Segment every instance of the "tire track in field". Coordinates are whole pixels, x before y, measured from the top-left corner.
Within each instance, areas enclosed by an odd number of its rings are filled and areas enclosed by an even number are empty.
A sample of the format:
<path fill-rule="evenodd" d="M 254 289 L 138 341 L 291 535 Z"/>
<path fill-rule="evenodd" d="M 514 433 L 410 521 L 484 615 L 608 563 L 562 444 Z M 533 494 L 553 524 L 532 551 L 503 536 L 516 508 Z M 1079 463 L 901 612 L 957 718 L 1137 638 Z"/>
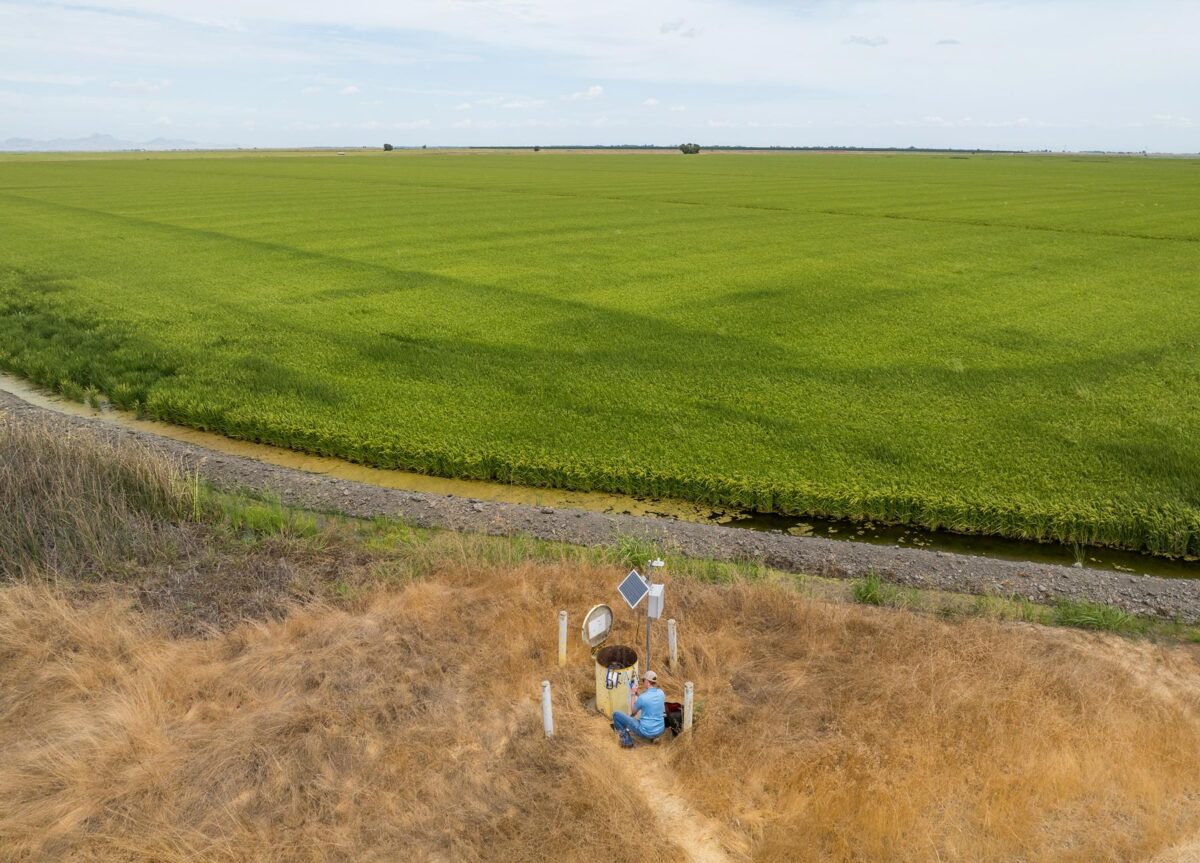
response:
<path fill-rule="evenodd" d="M 198 228 L 150 218 L 37 198 L 0 191 L 0 199 L 6 198 L 37 207 L 86 215 L 125 224 L 148 227 L 196 238 L 235 244 L 276 255 L 318 262 L 340 268 L 372 272 L 385 277 L 401 280 L 403 284 L 395 290 L 435 286 L 444 291 L 456 290 L 477 299 L 503 298 L 518 304 L 535 306 L 574 317 L 599 315 L 615 321 L 615 328 L 635 328 L 648 334 L 653 332 L 659 337 L 672 334 L 682 341 L 714 338 L 711 333 L 685 326 L 662 317 L 637 312 L 630 309 L 591 304 L 580 300 L 536 291 L 523 291 L 487 282 L 470 281 L 425 270 L 411 270 L 288 244 L 240 236 L 206 228 Z M 755 345 L 754 353 L 760 363 L 765 363 L 769 356 L 780 363 L 790 363 L 790 358 L 764 343 Z M 735 336 L 717 336 L 722 340 L 732 340 Z"/>

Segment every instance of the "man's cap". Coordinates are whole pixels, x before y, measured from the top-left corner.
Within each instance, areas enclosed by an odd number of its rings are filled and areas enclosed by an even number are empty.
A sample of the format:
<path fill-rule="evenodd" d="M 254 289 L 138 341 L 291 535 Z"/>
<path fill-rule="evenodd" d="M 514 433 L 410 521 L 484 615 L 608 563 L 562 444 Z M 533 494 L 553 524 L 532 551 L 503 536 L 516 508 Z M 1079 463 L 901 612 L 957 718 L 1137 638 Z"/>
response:
<path fill-rule="evenodd" d="M 657 676 L 655 672 L 651 670 L 647 670 L 644 676 L 645 680 L 651 682 L 657 682 Z"/>

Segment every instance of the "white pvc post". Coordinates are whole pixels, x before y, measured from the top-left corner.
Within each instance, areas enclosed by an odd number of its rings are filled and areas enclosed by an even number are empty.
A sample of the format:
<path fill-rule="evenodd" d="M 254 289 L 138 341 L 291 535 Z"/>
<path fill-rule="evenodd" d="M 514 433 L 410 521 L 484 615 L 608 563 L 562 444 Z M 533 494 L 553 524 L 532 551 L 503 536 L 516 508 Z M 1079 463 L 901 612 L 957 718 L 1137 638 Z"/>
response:
<path fill-rule="evenodd" d="M 669 666 L 672 673 L 675 673 L 678 669 L 677 625 L 675 619 L 671 618 L 667 622 L 668 641 L 669 651 Z"/>
<path fill-rule="evenodd" d="M 560 667 L 564 667 L 567 662 L 567 638 L 568 612 L 562 609 L 559 613 L 558 652 L 558 663 Z"/>
<path fill-rule="evenodd" d="M 646 630 L 645 653 L 645 663 L 642 669 L 643 673 L 648 670 L 652 670 L 651 659 L 651 630 L 653 619 L 650 614 L 650 608 L 651 604 L 649 595 L 646 596 Z M 653 583 L 653 578 L 654 570 L 653 561 L 647 561 L 645 578 L 648 589 Z"/>
<path fill-rule="evenodd" d="M 547 738 L 553 737 L 554 729 L 553 722 L 551 696 L 551 686 L 550 681 L 546 680 L 542 682 L 542 707 L 544 730 Z"/>
<path fill-rule="evenodd" d="M 683 728 L 684 731 L 688 731 L 692 728 L 693 722 L 694 687 L 692 682 L 685 682 L 684 689 Z"/>

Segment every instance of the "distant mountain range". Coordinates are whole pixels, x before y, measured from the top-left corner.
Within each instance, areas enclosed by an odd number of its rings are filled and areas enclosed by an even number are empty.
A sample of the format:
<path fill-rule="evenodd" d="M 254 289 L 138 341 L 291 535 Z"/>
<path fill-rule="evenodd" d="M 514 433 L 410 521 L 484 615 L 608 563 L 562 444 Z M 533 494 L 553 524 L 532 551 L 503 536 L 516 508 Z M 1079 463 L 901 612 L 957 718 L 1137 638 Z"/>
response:
<path fill-rule="evenodd" d="M 205 149 L 205 145 L 193 141 L 159 138 L 143 142 L 136 142 L 119 139 L 107 134 L 94 134 L 85 138 L 42 140 L 22 138 L 11 138 L 0 142 L 0 151 L 35 151 L 39 152 L 66 151 L 86 151 L 91 152 L 145 150 Z"/>

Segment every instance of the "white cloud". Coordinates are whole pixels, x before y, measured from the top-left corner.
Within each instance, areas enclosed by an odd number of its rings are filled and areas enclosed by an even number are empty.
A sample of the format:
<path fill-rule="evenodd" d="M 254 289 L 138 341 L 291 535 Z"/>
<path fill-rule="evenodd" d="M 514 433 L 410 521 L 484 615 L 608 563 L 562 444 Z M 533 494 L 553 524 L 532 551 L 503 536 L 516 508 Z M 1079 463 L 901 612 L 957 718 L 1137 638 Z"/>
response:
<path fill-rule="evenodd" d="M 157 93 L 166 90 L 170 87 L 172 82 L 166 79 L 155 81 L 148 81 L 142 78 L 132 81 L 114 81 L 110 82 L 109 87 L 114 90 L 131 92 L 136 93 Z"/>
<path fill-rule="evenodd" d="M 238 18 L 187 17 L 184 20 L 197 25 L 239 33 L 244 33 L 249 32 L 249 28 Z"/>
<path fill-rule="evenodd" d="M 648 107 L 654 107 L 658 105 L 659 101 L 655 98 L 648 98 L 642 101 L 642 105 Z"/>
<path fill-rule="evenodd" d="M 887 45 L 889 40 L 885 37 L 881 36 L 875 36 L 871 37 L 859 35 L 852 35 L 845 40 L 846 44 L 858 45 L 872 48 Z"/>
<path fill-rule="evenodd" d="M 1170 114 L 1156 114 L 1151 118 L 1154 123 L 1176 128 L 1192 128 L 1197 125 L 1196 121 L 1189 117 Z"/>
<path fill-rule="evenodd" d="M 580 101 L 593 100 L 602 97 L 605 89 L 599 85 L 592 85 L 582 91 L 578 91 L 562 98 L 567 101 Z"/>
<path fill-rule="evenodd" d="M 36 84 L 62 86 L 81 86 L 92 80 L 84 76 L 22 72 L 14 72 L 10 73 L 0 73 L 0 82 L 24 84 Z"/>
<path fill-rule="evenodd" d="M 173 125 L 171 118 L 164 115 L 165 116 L 160 116 L 153 121 L 153 125 L 158 126 L 167 127 Z"/>
<path fill-rule="evenodd" d="M 257 116 L 260 137 L 288 129 L 297 121 L 356 125 L 379 113 L 356 98 L 337 101 L 301 100 L 297 91 L 333 93 L 359 85 L 373 97 L 387 89 L 389 106 L 428 115 L 435 128 L 448 128 L 459 105 L 543 119 L 558 111 L 585 125 L 625 91 L 664 93 L 658 106 L 631 99 L 642 124 L 621 140 L 644 140 L 690 129 L 694 117 L 713 117 L 738 129 L 812 127 L 813 133 L 777 143 L 942 144 L 1196 150 L 1193 83 L 1200 78 L 1200 55 L 1193 43 L 1200 26 L 1200 1 L 1146 0 L 1136 4 L 1072 0 L 856 0 L 852 2 L 766 3 L 756 0 L 605 0 L 460 0 L 383 4 L 370 0 L 292 0 L 103 0 L 104 12 L 80 4 L 0 2 L 0 79 L 20 86 L 7 87 L 0 123 L 8 134 L 42 138 L 108 131 L 132 139 L 148 117 L 169 116 L 183 135 L 200 126 L 226 130 L 235 144 L 243 117 Z M 475 102 L 495 94 L 470 89 L 480 81 L 511 90 L 489 106 Z M 896 140 L 862 130 L 911 129 L 914 140 Z M 688 99 L 689 117 L 670 113 L 671 96 Z M 897 128 L 893 118 L 944 118 Z M 147 86 L 110 92 L 110 80 Z M 385 82 L 421 82 L 403 93 Z M 171 88 L 152 89 L 170 78 Z"/>
<path fill-rule="evenodd" d="M 1047 121 L 1022 117 L 1003 119 L 988 119 L 966 116 L 959 118 L 946 118 L 935 115 L 928 115 L 915 119 L 897 119 L 892 121 L 891 126 L 927 126 L 943 128 L 982 129 L 1023 128 L 1053 128 L 1058 125 Z"/>
<path fill-rule="evenodd" d="M 684 18 L 681 17 L 662 23 L 659 28 L 660 35 L 677 35 L 686 38 L 693 39 L 699 36 L 701 31 L 696 26 L 688 26 L 687 22 Z"/>
<path fill-rule="evenodd" d="M 420 118 L 422 119 L 403 121 L 390 121 L 370 120 L 358 125 L 357 128 L 367 131 L 382 130 L 407 130 L 431 128 L 432 122 L 427 118 Z"/>
<path fill-rule="evenodd" d="M 354 95 L 361 92 L 360 88 L 356 85 L 349 85 L 342 88 L 339 92 L 342 95 Z"/>
<path fill-rule="evenodd" d="M 543 99 L 501 94 L 497 94 L 480 98 L 473 101 L 459 103 L 454 106 L 454 110 L 470 110 L 474 108 L 481 108 L 496 107 L 506 109 L 530 109 L 542 107 L 547 104 L 547 100 Z"/>

